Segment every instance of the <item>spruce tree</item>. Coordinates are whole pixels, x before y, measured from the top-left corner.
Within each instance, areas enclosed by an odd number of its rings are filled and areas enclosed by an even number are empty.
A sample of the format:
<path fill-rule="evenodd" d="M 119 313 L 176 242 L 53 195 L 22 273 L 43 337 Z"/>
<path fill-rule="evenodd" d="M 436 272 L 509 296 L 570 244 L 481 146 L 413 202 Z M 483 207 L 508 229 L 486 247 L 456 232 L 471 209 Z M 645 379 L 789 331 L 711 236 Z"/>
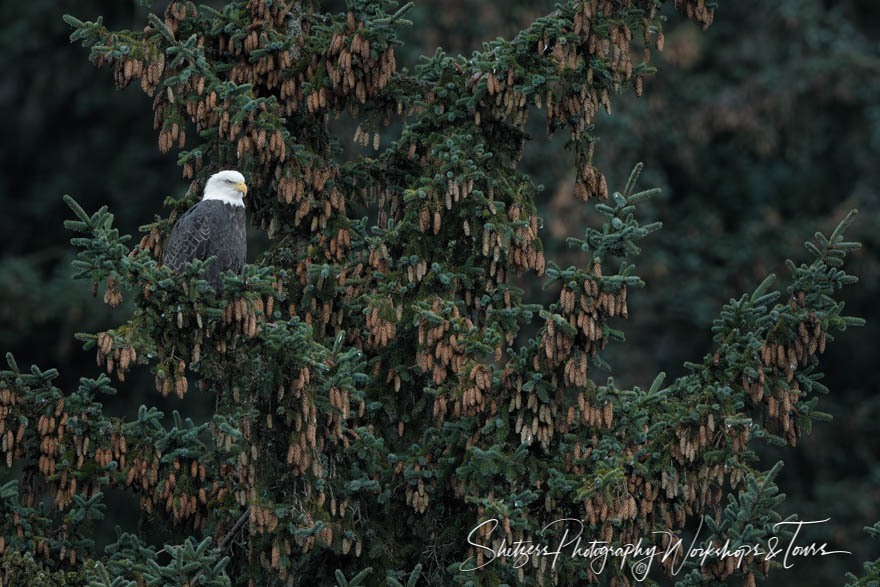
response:
<path fill-rule="evenodd" d="M 41 574 L 43 583 L 104 585 L 161 584 L 564 584 L 602 580 L 631 585 L 642 570 L 634 561 L 596 572 L 588 559 L 536 557 L 519 568 L 486 555 L 503 540 L 548 543 L 561 538 L 545 525 L 563 518 L 584 520 L 586 535 L 615 544 L 670 540 L 654 531 L 680 530 L 701 520 L 711 541 L 767 544 L 782 496 L 774 482 L 781 464 L 766 472 L 755 466 L 754 441 L 793 445 L 824 414 L 816 409 L 822 386 L 818 360 L 834 332 L 862 322 L 845 314 L 837 292 L 857 280 L 842 269 L 845 254 L 859 245 L 843 240 L 851 213 L 829 237 L 817 232 L 801 265 L 790 261 L 790 285 L 777 291 L 773 275 L 723 308 L 713 328 L 714 348 L 667 386 L 661 372 L 647 389 L 621 389 L 607 374 L 602 349 L 622 342 L 630 289 L 643 286 L 632 261 L 660 223 L 641 219 L 636 209 L 658 190 L 637 190 L 640 164 L 617 192 L 594 165 L 594 121 L 620 91 L 642 92 L 652 52 L 664 48 L 661 0 L 567 1 L 509 41 L 499 38 L 468 58 L 438 52 L 411 71 L 397 70 L 393 51 L 410 2 L 350 0 L 344 13 L 328 15 L 309 2 L 237 1 L 218 9 L 175 0 L 141 31 L 111 30 L 102 23 L 64 17 L 97 66 L 112 66 L 119 87 L 136 81 L 151 98 L 160 152 L 174 151 L 191 189 L 166 201 L 169 213 L 146 225 L 139 244 L 117 231 L 107 207 L 90 214 L 69 197 L 76 272 L 114 307 L 130 295 L 135 312 L 113 330 L 79 335 L 105 372 L 70 391 L 53 386 L 57 371 L 21 370 L 11 356 L 0 378 L 2 451 L 16 478 L 0 488 L 4 560 L 11 585 Z M 206 177 L 220 168 L 237 168 L 249 179 L 248 218 L 269 236 L 269 249 L 241 275 L 224 274 L 221 298 L 200 275 L 208 260 L 175 275 L 158 263 L 174 220 L 199 199 Z M 550 132 L 565 131 L 576 171 L 574 195 L 606 219 L 567 239 L 581 263 L 564 269 L 543 256 L 537 187 L 517 166 L 528 138 L 523 125 L 540 109 Z M 217 405 L 210 421 L 199 425 L 175 411 L 171 423 L 148 405 L 123 419 L 104 416 L 100 399 L 132 369 L 151 369 L 161 394 L 200 394 Z M 102 553 L 94 549 L 93 522 L 106 514 L 102 488 L 119 487 L 138 498 L 145 522 L 173 527 L 176 540 L 159 548 L 126 531 Z M 771 563 L 752 556 L 736 567 L 728 561 L 654 564 L 654 576 L 671 573 L 683 584 L 725 584 L 733 576 L 749 585 L 769 574 Z M 376 151 L 345 160 L 335 118 L 345 114 L 358 124 L 353 140 Z M 713 2 L 675 1 L 688 18 L 707 28 L 715 17 Z M 539 277 L 558 299 L 544 308 L 520 285 Z"/>

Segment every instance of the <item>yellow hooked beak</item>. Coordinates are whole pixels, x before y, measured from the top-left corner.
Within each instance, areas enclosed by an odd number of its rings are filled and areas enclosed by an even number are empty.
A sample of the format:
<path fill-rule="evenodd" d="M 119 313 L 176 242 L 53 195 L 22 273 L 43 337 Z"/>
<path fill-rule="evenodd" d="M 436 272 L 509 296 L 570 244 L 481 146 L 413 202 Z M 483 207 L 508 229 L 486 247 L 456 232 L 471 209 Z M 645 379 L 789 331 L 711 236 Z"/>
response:
<path fill-rule="evenodd" d="M 236 190 L 242 192 L 243 195 L 246 195 L 248 190 L 246 184 L 243 182 L 238 182 L 235 187 Z"/>

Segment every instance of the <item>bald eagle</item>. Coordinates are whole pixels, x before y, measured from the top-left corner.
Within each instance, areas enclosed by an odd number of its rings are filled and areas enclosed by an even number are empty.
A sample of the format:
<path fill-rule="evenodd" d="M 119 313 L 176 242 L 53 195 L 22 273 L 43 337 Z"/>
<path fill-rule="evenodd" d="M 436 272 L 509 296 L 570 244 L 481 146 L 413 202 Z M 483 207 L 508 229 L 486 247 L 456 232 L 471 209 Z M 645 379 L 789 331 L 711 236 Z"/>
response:
<path fill-rule="evenodd" d="M 203 260 L 213 256 L 217 257 L 216 261 L 204 270 L 203 277 L 220 295 L 223 289 L 219 274 L 227 270 L 240 274 L 246 261 L 246 234 L 244 197 L 248 191 L 243 175 L 237 171 L 225 170 L 212 175 L 207 181 L 201 201 L 187 211 L 174 225 L 163 255 L 162 264 L 174 271 L 180 271 L 187 262 L 197 259 Z"/>

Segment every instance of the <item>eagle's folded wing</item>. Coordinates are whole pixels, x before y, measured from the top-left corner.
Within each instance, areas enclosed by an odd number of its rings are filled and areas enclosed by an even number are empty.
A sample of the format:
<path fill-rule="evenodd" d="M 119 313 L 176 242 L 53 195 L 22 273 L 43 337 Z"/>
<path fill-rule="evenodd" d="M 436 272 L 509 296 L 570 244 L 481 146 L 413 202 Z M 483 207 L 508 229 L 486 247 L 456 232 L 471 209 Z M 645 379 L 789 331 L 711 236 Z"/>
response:
<path fill-rule="evenodd" d="M 205 259 L 208 255 L 208 246 L 211 234 L 210 223 L 206 213 L 206 207 L 200 202 L 184 214 L 174 225 L 163 255 L 162 264 L 177 272 L 182 269 L 186 262 L 196 259 Z"/>

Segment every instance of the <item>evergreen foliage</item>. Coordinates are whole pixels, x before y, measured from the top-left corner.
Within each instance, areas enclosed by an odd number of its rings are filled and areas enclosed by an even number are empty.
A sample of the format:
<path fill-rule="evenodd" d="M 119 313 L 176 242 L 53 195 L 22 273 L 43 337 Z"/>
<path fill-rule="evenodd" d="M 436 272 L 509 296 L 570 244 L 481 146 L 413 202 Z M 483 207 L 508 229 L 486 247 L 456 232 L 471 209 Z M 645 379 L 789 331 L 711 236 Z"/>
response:
<path fill-rule="evenodd" d="M 409 5 L 352 0 L 342 14 L 322 14 L 306 3 L 231 1 L 220 10 L 175 0 L 141 32 L 108 30 L 102 23 L 64 17 L 97 65 L 112 65 L 120 87 L 136 80 L 152 98 L 160 151 L 175 150 L 190 188 L 133 248 L 106 207 L 90 215 L 71 198 L 77 277 L 104 285 L 104 301 L 113 308 L 131 295 L 133 314 L 117 328 L 78 336 L 106 372 L 65 393 L 53 384 L 57 371 L 21 371 L 11 356 L 0 378 L 0 423 L 6 467 L 21 467 L 20 481 L 2 487 L 4 557 L 30 573 L 77 573 L 82 584 L 296 584 L 335 580 L 340 584 L 569 583 L 598 579 L 588 560 L 560 558 L 552 569 L 546 556 L 518 569 L 490 561 L 465 538 L 480 521 L 480 544 L 553 539 L 546 524 L 565 517 L 586 520 L 588 534 L 619 545 L 703 519 L 709 540 L 765 544 L 779 519 L 778 466 L 762 472 L 749 439 L 792 446 L 825 414 L 815 408 L 824 388 L 818 360 L 834 333 L 863 321 L 844 315 L 839 290 L 857 280 L 843 270 L 844 256 L 859 245 L 843 240 L 853 212 L 828 236 L 817 232 L 806 263 L 788 262 L 792 280 L 783 295 L 770 275 L 751 293 L 729 301 L 713 325 L 713 349 L 666 387 L 662 373 L 647 390 L 597 381 L 607 341 L 622 342 L 630 288 L 643 286 L 632 260 L 659 222 L 643 224 L 636 212 L 658 190 L 636 191 L 640 164 L 620 192 L 610 192 L 604 174 L 594 166 L 593 118 L 625 87 L 640 95 L 652 50 L 664 48 L 662 1 L 569 1 L 512 39 L 489 42 L 469 59 L 438 52 L 410 72 L 396 70 L 394 48 Z M 224 274 L 221 298 L 201 277 L 202 262 L 175 276 L 157 263 L 174 220 L 197 199 L 207 175 L 225 166 L 239 168 L 249 180 L 248 214 L 271 238 L 268 251 L 242 275 Z M 602 223 L 567 241 L 580 261 L 564 269 L 545 257 L 535 199 L 539 189 L 518 167 L 528 135 L 524 127 L 535 107 L 544 109 L 549 132 L 566 129 L 576 171 L 574 197 L 594 204 Z M 214 393 L 217 407 L 211 420 L 201 426 L 175 412 L 168 428 L 159 411 L 142 405 L 133 419 L 106 417 L 99 398 L 134 368 L 151 368 L 161 394 Z M 180 539 L 157 550 L 135 534 L 122 532 L 103 554 L 95 550 L 89 524 L 103 516 L 102 490 L 111 485 L 137 495 L 145 517 L 173 524 Z M 723 583 L 735 575 L 750 584 L 770 573 L 770 562 L 747 558 L 741 565 L 687 562 L 677 577 L 684 584 Z M 329 119 L 345 112 L 359 123 L 354 140 L 376 148 L 377 154 L 345 160 Z M 542 276 L 559 299 L 545 308 L 512 283 L 517 275 Z M 712 2 L 676 1 L 689 18 L 707 28 L 715 16 Z M 628 585 L 633 568 L 608 568 L 603 575 Z M 399 137 L 382 139 L 379 131 L 396 119 L 403 126 Z M 44 507 L 49 494 L 59 514 Z"/>
<path fill-rule="evenodd" d="M 880 560 L 864 562 L 864 576 L 858 577 L 851 573 L 847 573 L 847 579 L 851 582 L 847 583 L 848 587 L 860 587 L 864 586 L 871 587 L 875 587 L 880 584 Z M 880 521 L 872 527 L 866 527 L 865 530 L 874 540 L 880 538 Z"/>

